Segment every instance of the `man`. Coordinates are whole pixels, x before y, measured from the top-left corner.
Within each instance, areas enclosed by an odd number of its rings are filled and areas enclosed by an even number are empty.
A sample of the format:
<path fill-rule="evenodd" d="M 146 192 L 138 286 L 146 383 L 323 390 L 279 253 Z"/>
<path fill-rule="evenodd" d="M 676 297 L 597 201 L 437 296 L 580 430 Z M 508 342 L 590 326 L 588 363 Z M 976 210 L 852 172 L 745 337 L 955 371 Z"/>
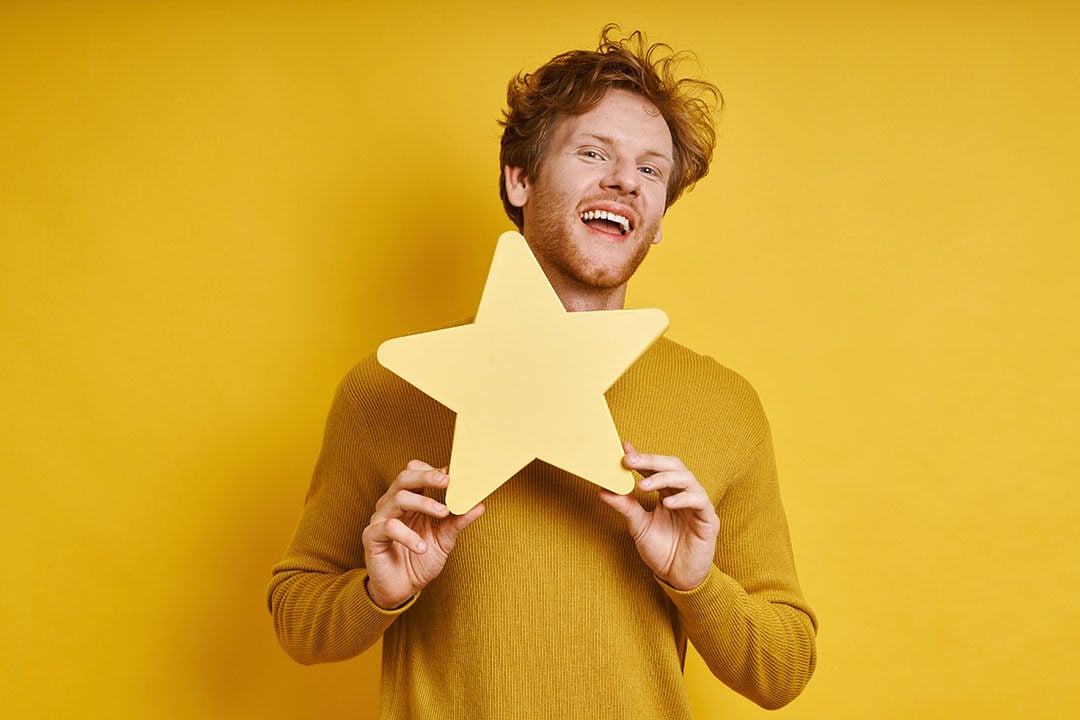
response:
<path fill-rule="evenodd" d="M 777 482 L 768 426 L 756 396 L 745 380 L 713 361 L 662 338 L 605 395 L 626 448 L 625 464 L 642 476 L 635 493 L 614 495 L 539 461 L 533 462 L 471 511 L 455 517 L 443 506 L 454 414 L 367 358 L 344 378 L 331 409 L 323 447 L 296 534 L 270 585 L 269 600 L 280 644 L 299 662 L 309 663 L 351 658 L 383 637 L 382 717 L 688 718 L 691 714 L 681 671 L 689 638 L 718 679 L 766 708 L 780 707 L 800 693 L 814 670 L 816 622 L 799 589 Z M 661 217 L 682 191 L 706 173 L 714 140 L 708 84 L 674 78 L 674 60 L 637 33 L 619 42 L 608 27 L 596 52 L 568 52 L 510 84 L 502 145 L 502 199 L 567 310 L 621 309 L 628 280 L 661 234 Z"/>

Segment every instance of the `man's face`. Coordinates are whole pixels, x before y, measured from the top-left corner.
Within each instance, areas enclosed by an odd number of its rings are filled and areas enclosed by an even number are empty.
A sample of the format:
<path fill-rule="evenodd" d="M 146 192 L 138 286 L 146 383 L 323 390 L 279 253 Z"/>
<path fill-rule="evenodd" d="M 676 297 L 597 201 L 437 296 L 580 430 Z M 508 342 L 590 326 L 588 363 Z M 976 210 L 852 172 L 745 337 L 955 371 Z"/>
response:
<path fill-rule="evenodd" d="M 600 103 L 584 114 L 560 116 L 555 122 L 546 155 L 536 178 L 526 178 L 520 168 L 506 168 L 507 191 L 511 203 L 524 209 L 523 233 L 554 286 L 603 289 L 623 287 L 646 255 L 651 244 L 659 241 L 668 183 L 673 170 L 673 147 L 670 131 L 654 105 L 635 93 L 620 89 L 609 91 Z"/>

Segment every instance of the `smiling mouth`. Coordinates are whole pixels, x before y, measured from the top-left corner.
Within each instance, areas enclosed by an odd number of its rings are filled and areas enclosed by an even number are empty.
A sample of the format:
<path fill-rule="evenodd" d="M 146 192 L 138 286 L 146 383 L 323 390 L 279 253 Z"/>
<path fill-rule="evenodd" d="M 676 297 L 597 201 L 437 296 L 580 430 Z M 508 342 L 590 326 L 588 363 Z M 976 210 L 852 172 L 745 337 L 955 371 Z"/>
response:
<path fill-rule="evenodd" d="M 631 222 L 627 217 L 612 212 L 601 210 L 589 210 L 580 214 L 581 221 L 590 227 L 609 234 L 624 236 L 630 232 L 632 228 Z"/>

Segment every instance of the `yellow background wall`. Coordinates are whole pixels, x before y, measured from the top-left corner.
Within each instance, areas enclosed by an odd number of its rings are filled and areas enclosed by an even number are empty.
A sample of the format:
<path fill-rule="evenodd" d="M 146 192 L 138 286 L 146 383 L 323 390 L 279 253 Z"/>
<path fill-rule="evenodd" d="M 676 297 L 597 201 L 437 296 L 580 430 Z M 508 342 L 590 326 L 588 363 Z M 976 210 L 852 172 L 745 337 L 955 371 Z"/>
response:
<path fill-rule="evenodd" d="M 609 19 L 696 52 L 730 103 L 712 175 L 669 213 L 664 239 L 631 287 L 631 306 L 662 306 L 673 320 L 669 335 L 719 359 L 753 380 L 770 412 L 804 589 L 821 616 L 819 672 L 803 697 L 776 716 L 798 718 L 1060 718 L 1075 713 L 1080 613 L 1078 548 L 1080 377 L 1080 169 L 1080 10 L 1068 2 L 788 2 L 602 3 L 575 1 L 542 4 L 452 3 L 93 3 L 4 2 L 0 7 L 0 548 L 0 716 L 18 718 L 374 717 L 378 651 L 342 664 L 303 669 L 277 649 L 263 597 L 270 567 L 282 554 L 300 509 L 332 390 L 349 366 L 383 339 L 464 315 L 475 308 L 496 235 L 508 227 L 496 197 L 498 113 L 507 77 L 570 47 L 590 47 Z M 715 682 L 693 658 L 687 672 L 700 718 L 751 718 L 765 715 Z"/>

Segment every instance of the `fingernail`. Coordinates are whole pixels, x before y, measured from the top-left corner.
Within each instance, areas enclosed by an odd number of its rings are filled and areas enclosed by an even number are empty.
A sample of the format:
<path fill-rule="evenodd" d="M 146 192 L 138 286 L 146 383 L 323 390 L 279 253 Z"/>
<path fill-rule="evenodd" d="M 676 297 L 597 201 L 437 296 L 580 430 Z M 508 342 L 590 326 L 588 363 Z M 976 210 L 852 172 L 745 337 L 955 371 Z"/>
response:
<path fill-rule="evenodd" d="M 419 541 L 416 547 L 416 548 L 418 552 L 422 552 L 426 550 L 426 543 L 423 541 Z"/>
<path fill-rule="evenodd" d="M 637 453 L 628 453 L 627 456 L 627 460 L 632 463 L 635 463 L 639 461 L 640 457 Z"/>
<path fill-rule="evenodd" d="M 648 480 L 644 480 L 640 481 L 639 486 L 643 489 L 647 489 L 651 487 L 652 486 L 652 482 Z"/>

